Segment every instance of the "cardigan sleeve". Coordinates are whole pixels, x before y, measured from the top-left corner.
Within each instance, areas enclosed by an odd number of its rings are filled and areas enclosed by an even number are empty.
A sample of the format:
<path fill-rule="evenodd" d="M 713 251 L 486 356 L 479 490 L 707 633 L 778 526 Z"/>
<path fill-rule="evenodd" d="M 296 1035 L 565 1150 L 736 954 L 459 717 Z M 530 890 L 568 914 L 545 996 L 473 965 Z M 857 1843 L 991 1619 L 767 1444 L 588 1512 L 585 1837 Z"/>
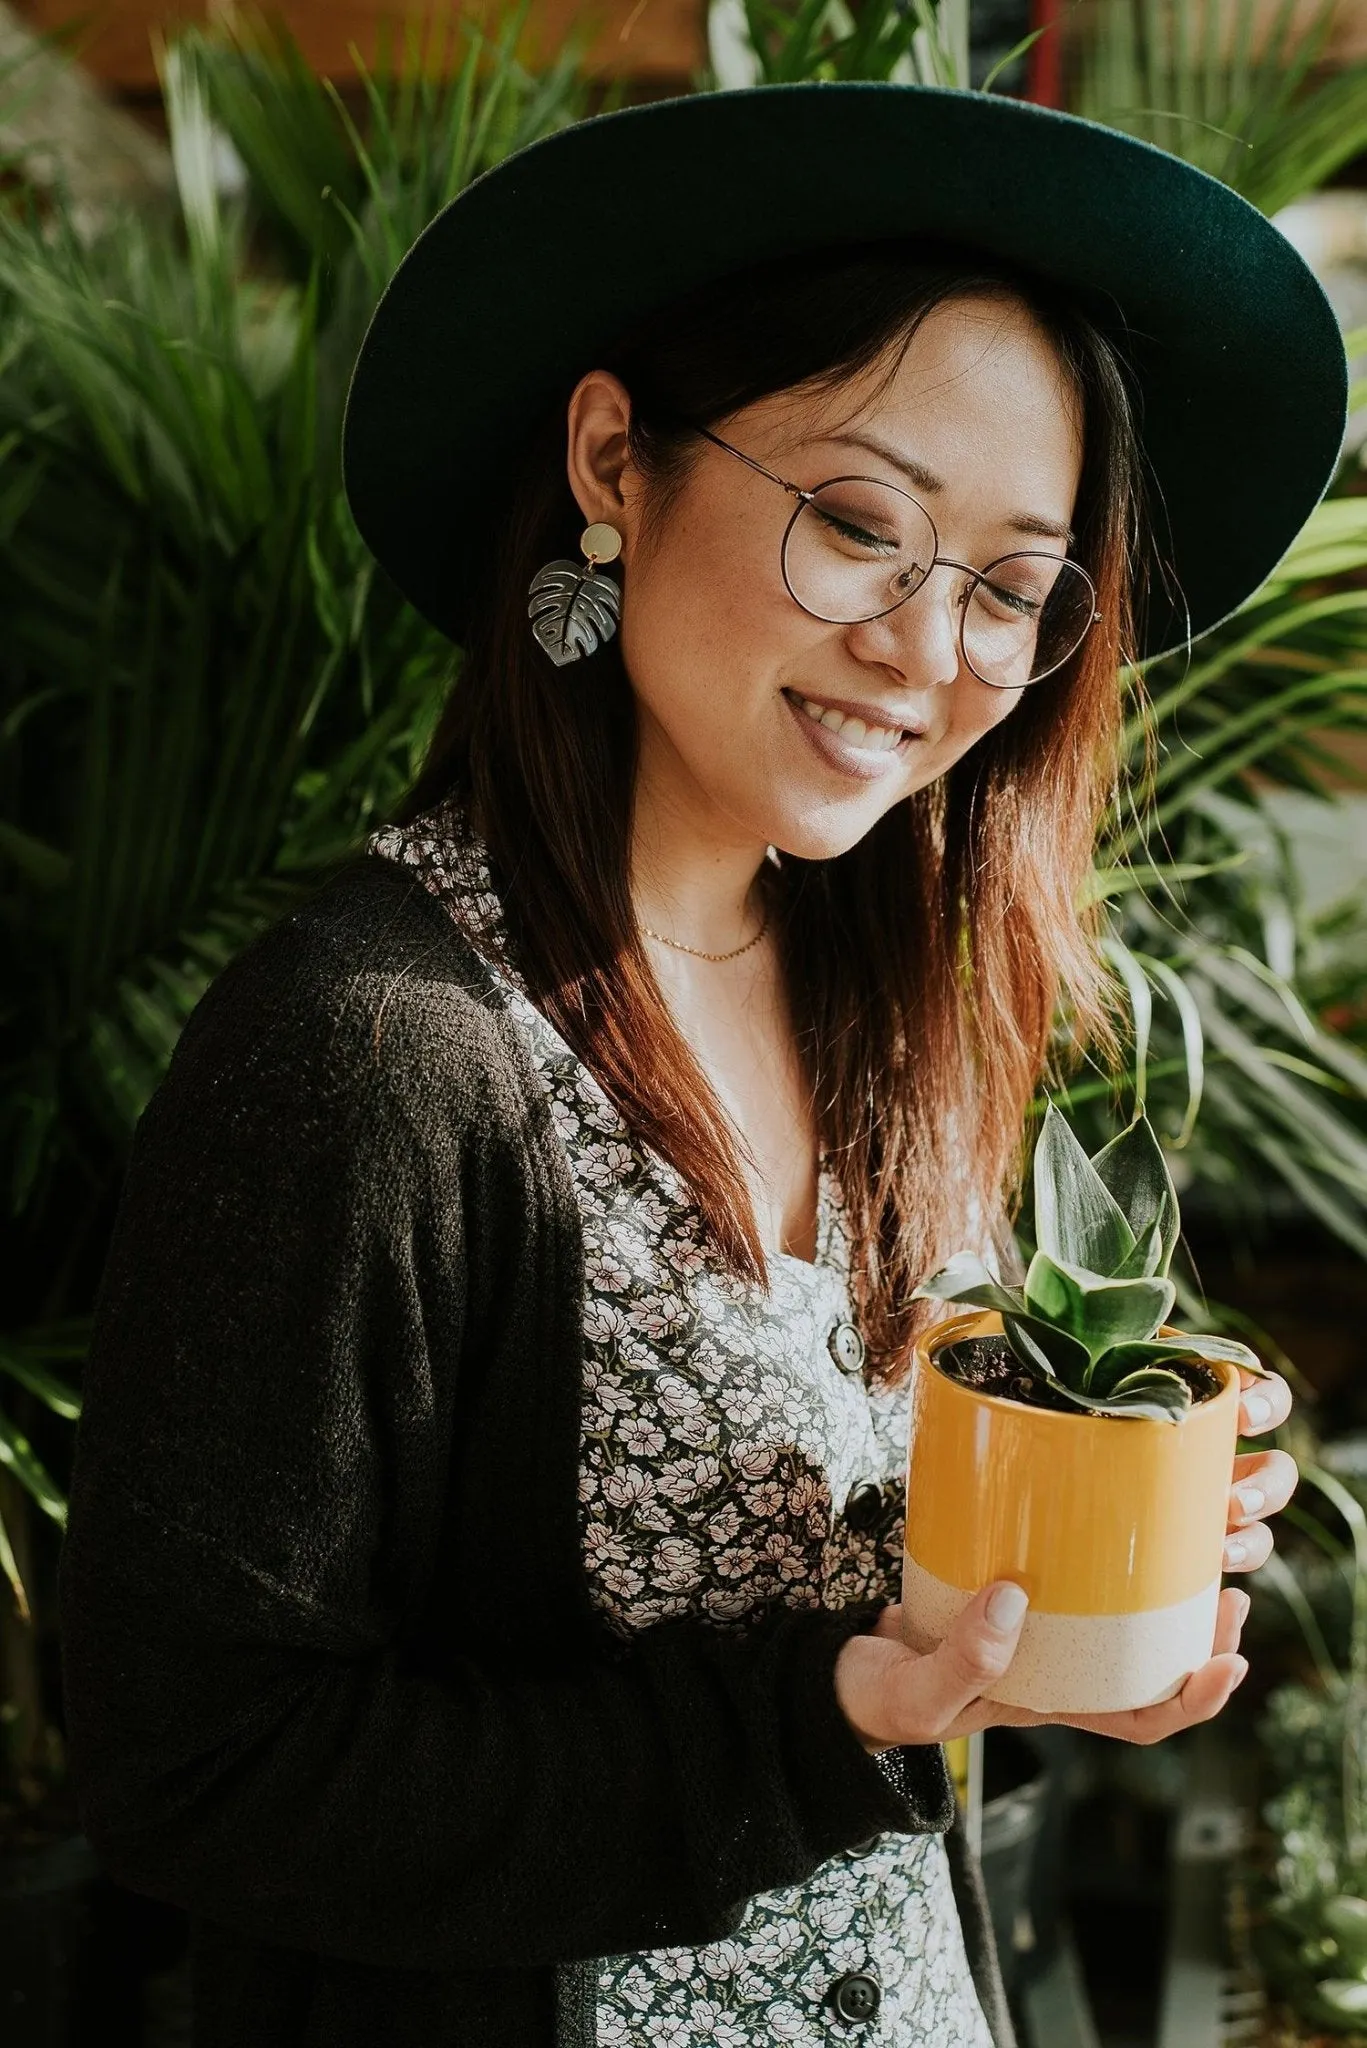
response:
<path fill-rule="evenodd" d="M 829 1856 L 882 1830 L 944 1831 L 956 1809 L 941 1747 L 899 1749 L 897 1774 L 868 1755 L 838 1709 L 832 1671 L 841 1643 L 876 1618 L 878 1603 L 837 1611 L 777 1607 L 744 1634 L 684 1616 L 601 1654 L 545 1652 L 535 1582 L 507 1586 L 521 1652 L 513 1658 L 451 1626 L 418 1626 L 435 1585 L 455 1588 L 468 1558 L 437 1579 L 417 1518 L 456 1468 L 450 1422 L 491 1398 L 487 1347 L 500 1341 L 499 1303 L 518 1305 L 536 1223 L 537 1171 L 491 1056 L 440 1069 L 439 1113 L 413 1093 L 433 1049 L 396 999 L 383 1066 L 365 1060 L 383 1007 L 358 982 L 323 1000 L 289 982 L 284 940 L 228 968 L 188 1023 L 168 1074 L 138 1126 L 97 1306 L 59 1575 L 68 1754 L 84 1830 L 114 1878 L 248 1936 L 370 1964 L 421 1969 L 516 1967 L 714 1939 L 736 1929 L 750 1895 L 804 1878 Z M 501 1569 L 496 1532 L 481 1570 Z"/>

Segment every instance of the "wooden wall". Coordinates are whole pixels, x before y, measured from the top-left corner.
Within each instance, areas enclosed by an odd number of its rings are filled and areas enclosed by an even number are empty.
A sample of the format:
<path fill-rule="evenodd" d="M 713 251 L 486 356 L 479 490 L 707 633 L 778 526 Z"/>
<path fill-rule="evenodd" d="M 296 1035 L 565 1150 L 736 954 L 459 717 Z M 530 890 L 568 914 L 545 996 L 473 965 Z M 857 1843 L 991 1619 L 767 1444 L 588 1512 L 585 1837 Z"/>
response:
<path fill-rule="evenodd" d="M 547 54 L 561 45 L 570 26 L 597 27 L 589 47 L 589 68 L 604 76 L 626 75 L 644 81 L 685 82 L 704 61 L 704 0 L 531 0 L 527 26 L 535 47 Z M 78 50 L 91 70 L 119 92 L 140 98 L 157 87 L 149 31 L 179 21 L 202 20 L 231 10 L 221 0 L 87 0 L 11 0 L 16 13 L 36 28 L 51 30 L 69 22 L 83 23 Z M 381 20 L 441 21 L 459 13 L 502 15 L 505 10 L 482 0 L 455 7 L 450 0 L 277 0 L 272 11 L 289 26 L 314 69 L 339 81 L 354 76 L 353 44 L 367 64 L 374 62 Z"/>

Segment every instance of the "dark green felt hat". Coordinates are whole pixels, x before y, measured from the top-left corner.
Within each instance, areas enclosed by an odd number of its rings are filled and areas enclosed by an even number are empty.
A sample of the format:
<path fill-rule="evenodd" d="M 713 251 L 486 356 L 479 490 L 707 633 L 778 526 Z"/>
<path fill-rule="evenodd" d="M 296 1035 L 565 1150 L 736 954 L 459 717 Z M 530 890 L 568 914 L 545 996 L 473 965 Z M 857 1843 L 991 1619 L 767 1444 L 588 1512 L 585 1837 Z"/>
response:
<path fill-rule="evenodd" d="M 995 95 L 882 83 L 827 83 L 696 94 L 586 120 L 520 151 L 474 182 L 434 219 L 404 258 L 378 305 L 354 369 L 343 430 L 344 485 L 361 533 L 402 592 L 436 626 L 459 641 L 513 469 L 536 420 L 628 326 L 696 286 L 769 257 L 848 241 L 924 235 L 974 246 L 1063 283 L 1121 342 L 1134 368 L 1163 575 L 1154 579 L 1142 643 L 1147 656 L 1185 644 L 1229 615 L 1272 571 L 1327 487 L 1343 442 L 1348 372 L 1336 320 L 1314 275 L 1276 226 L 1223 184 L 1164 152 L 1099 125 Z"/>

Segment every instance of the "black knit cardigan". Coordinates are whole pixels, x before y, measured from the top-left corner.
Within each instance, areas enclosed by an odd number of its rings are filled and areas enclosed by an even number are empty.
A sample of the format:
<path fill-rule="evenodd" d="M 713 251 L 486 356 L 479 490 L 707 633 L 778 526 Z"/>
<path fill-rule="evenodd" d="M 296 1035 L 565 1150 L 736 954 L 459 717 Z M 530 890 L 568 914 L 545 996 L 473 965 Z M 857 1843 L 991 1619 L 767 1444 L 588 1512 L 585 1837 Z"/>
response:
<path fill-rule="evenodd" d="M 583 1255 L 574 1190 L 542 1087 L 485 971 L 441 905 L 398 863 L 361 853 L 220 973 L 187 1022 L 167 1074 L 138 1124 L 99 1297 L 58 1580 L 68 1752 L 84 1830 L 113 1878 L 189 1913 L 198 2048 L 593 2048 L 596 1957 L 733 1935 L 750 1896 L 804 1881 L 825 1860 L 881 1831 L 946 1831 L 971 1968 L 999 2048 L 1012 2041 L 983 1894 L 938 1744 L 868 1755 L 836 1704 L 832 1665 L 846 1637 L 873 1624 L 878 1602 L 833 1611 L 777 1606 L 742 1633 L 690 1615 L 619 1640 L 594 1613 L 581 1565 L 577 1521 Z"/>

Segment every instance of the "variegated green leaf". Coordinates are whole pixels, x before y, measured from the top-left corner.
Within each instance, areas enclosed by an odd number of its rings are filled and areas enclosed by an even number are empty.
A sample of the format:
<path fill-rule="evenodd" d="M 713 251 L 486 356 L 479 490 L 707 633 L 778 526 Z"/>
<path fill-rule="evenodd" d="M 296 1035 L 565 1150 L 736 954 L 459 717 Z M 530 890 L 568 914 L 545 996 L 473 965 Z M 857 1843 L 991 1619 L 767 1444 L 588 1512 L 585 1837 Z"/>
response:
<path fill-rule="evenodd" d="M 1036 1242 L 1051 1258 L 1100 1274 L 1110 1274 L 1134 1249 L 1135 1231 L 1089 1159 L 1067 1121 L 1050 1102 L 1032 1160 Z"/>
<path fill-rule="evenodd" d="M 1236 1340 L 1216 1335 L 1183 1335 L 1118 1344 L 1095 1364 L 1092 1383 L 1103 1388 L 1126 1374 L 1166 1358 L 1189 1358 L 1206 1363 L 1230 1363 L 1263 1377 L 1267 1376 L 1267 1369 L 1254 1351 Z"/>
<path fill-rule="evenodd" d="M 1161 1249 L 1160 1262 L 1149 1271 L 1166 1277 L 1180 1227 L 1178 1200 L 1164 1154 L 1147 1116 L 1142 1114 L 1094 1155 L 1091 1164 L 1126 1219 L 1135 1238 L 1147 1237 L 1155 1223 L 1159 1226 Z"/>
<path fill-rule="evenodd" d="M 1019 1291 L 1004 1287 L 989 1270 L 977 1254 L 965 1251 L 957 1254 L 934 1274 L 913 1290 L 912 1298 L 930 1298 L 988 1308 L 1020 1310 L 1024 1305 Z"/>
<path fill-rule="evenodd" d="M 1137 1242 L 1133 1251 L 1111 1277 L 1119 1279 L 1161 1277 L 1160 1270 L 1164 1263 L 1164 1244 L 1161 1224 L 1155 1221 L 1145 1238 Z"/>
<path fill-rule="evenodd" d="M 1024 1287 L 1026 1309 L 1061 1329 L 1085 1347 L 1092 1364 L 1115 1344 L 1151 1338 L 1161 1325 L 1175 1302 L 1175 1284 L 1166 1278 L 1117 1280 L 1057 1260 L 1038 1250 L 1030 1262 Z"/>
<path fill-rule="evenodd" d="M 1085 1347 L 1053 1325 L 1031 1315 L 1003 1312 L 1003 1328 L 1015 1354 L 1022 1363 L 1065 1385 L 1080 1385 L 1090 1362 Z"/>

